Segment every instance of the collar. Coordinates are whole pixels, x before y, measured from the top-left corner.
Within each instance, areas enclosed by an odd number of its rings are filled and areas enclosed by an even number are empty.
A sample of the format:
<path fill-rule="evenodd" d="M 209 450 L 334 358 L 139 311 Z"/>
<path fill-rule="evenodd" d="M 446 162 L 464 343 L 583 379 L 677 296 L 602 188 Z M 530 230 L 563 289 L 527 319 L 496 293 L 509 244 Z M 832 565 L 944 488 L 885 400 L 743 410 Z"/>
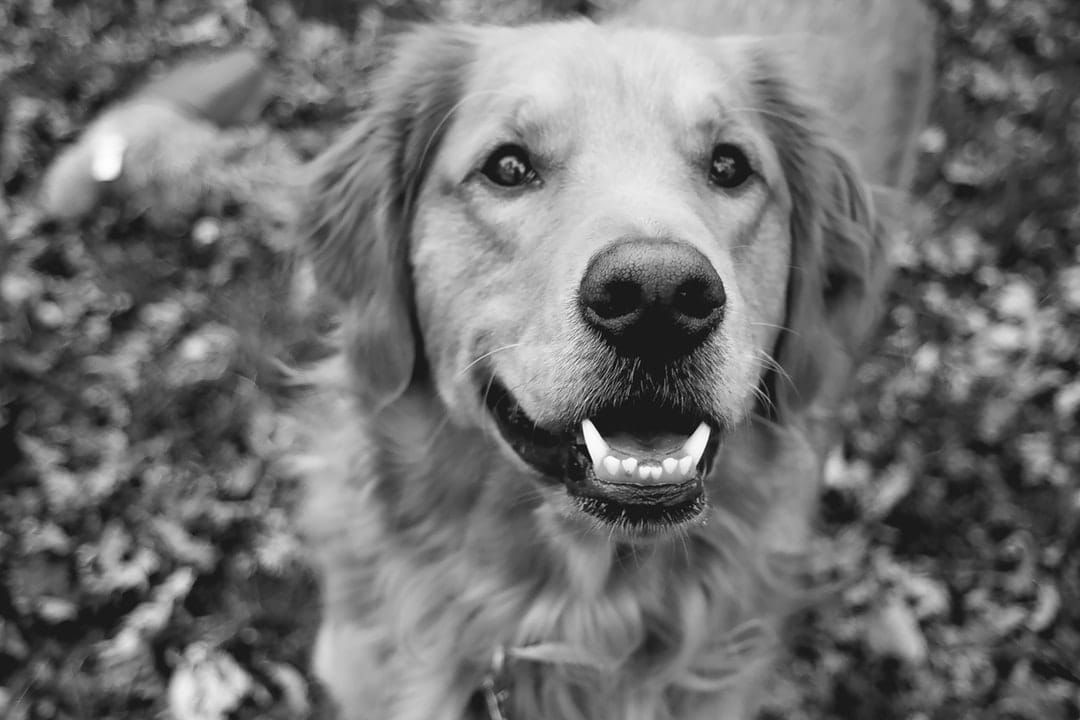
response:
<path fill-rule="evenodd" d="M 480 717 L 490 720 L 509 720 L 506 710 L 510 695 L 506 656 L 506 650 L 502 647 L 498 647 L 494 652 L 490 666 L 481 682 L 478 692 L 482 704 Z"/>
<path fill-rule="evenodd" d="M 500 645 L 493 653 L 491 661 L 479 687 L 470 700 L 470 717 L 482 720 L 511 720 L 507 710 L 511 693 L 509 668 L 513 662 L 518 661 L 552 664 L 566 664 L 590 667 L 598 669 L 604 667 L 604 663 L 579 651 L 571 646 L 559 643 L 542 643 L 508 648 Z"/>

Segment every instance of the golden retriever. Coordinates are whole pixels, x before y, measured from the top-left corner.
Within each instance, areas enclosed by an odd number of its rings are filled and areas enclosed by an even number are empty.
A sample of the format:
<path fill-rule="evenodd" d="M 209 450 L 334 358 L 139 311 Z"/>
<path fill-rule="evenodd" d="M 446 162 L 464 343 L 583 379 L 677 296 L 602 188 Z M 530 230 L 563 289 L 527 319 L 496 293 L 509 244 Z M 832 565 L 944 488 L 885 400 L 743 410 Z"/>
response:
<path fill-rule="evenodd" d="M 887 186 L 902 188 L 911 178 L 914 140 L 928 103 L 932 28 L 917 3 L 892 0 L 703 0 L 687 3 L 642 2 L 603 22 L 573 21 L 515 27 L 427 26 L 402 34 L 373 83 L 371 106 L 314 164 L 300 228 L 319 285 L 341 301 L 341 353 L 314 374 L 317 390 L 306 404 L 307 448 L 301 463 L 309 488 L 303 526 L 323 578 L 324 617 L 314 664 L 347 718 L 371 720 L 601 720 L 722 719 L 751 717 L 767 684 L 779 627 L 794 600 L 832 414 L 851 378 L 859 347 L 871 330 L 885 279 L 885 244 L 905 220 Z"/>

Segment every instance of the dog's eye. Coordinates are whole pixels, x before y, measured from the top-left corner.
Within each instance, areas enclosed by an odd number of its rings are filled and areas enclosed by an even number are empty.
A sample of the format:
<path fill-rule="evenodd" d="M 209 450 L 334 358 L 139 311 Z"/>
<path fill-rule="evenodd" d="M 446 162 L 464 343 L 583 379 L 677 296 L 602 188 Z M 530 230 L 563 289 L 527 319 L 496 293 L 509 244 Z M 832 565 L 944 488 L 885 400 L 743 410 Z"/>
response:
<path fill-rule="evenodd" d="M 513 144 L 504 144 L 495 149 L 486 160 L 481 168 L 481 173 L 495 184 L 505 187 L 517 187 L 533 182 L 536 178 L 536 174 L 530 162 L 528 154 L 524 148 Z"/>
<path fill-rule="evenodd" d="M 710 180 L 717 186 L 727 189 L 738 187 L 747 181 L 754 172 L 745 153 L 737 146 L 727 143 L 721 143 L 714 148 L 711 161 L 710 174 Z"/>

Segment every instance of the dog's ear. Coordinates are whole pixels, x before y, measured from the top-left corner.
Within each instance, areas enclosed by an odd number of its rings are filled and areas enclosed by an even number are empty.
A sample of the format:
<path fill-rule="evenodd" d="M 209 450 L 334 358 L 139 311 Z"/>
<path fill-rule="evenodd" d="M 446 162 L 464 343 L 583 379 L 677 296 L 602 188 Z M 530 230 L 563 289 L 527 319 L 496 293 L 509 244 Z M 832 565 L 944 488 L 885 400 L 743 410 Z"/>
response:
<path fill-rule="evenodd" d="M 299 221 L 302 248 L 313 268 L 318 285 L 343 303 L 343 338 L 348 359 L 359 382 L 356 389 L 361 401 L 373 408 L 382 406 L 402 394 L 423 364 L 414 317 L 408 244 L 413 204 L 460 94 L 465 70 L 473 55 L 473 43 L 466 29 L 421 27 L 403 33 L 393 41 L 385 64 L 373 79 L 370 106 L 349 130 L 312 163 Z"/>
<path fill-rule="evenodd" d="M 780 416 L 799 412 L 819 400 L 829 403 L 849 381 L 859 351 L 875 325 L 887 272 L 883 227 L 875 210 L 874 199 L 853 163 L 834 140 L 822 111 L 790 82 L 791 74 L 767 50 L 760 48 L 753 61 L 753 93 L 760 116 L 777 151 L 791 201 L 790 229 L 793 259 L 787 289 L 786 331 L 782 332 L 773 356 L 782 370 L 773 373 L 767 382 L 773 412 Z"/>

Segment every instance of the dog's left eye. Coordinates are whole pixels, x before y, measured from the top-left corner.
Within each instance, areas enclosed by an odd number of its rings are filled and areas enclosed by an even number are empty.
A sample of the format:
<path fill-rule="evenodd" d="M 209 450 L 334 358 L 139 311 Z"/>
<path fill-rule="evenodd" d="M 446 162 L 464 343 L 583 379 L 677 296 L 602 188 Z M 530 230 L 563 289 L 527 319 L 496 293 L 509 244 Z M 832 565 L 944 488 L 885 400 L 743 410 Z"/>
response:
<path fill-rule="evenodd" d="M 518 187 L 533 182 L 538 178 L 531 164 L 529 156 L 526 150 L 520 146 L 512 144 L 504 144 L 495 149 L 485 161 L 480 170 L 482 174 L 495 184 L 505 187 Z"/>
<path fill-rule="evenodd" d="M 738 146 L 728 143 L 719 143 L 713 150 L 710 171 L 710 180 L 716 185 L 722 188 L 731 189 L 738 187 L 747 181 L 754 172 L 746 155 Z"/>

